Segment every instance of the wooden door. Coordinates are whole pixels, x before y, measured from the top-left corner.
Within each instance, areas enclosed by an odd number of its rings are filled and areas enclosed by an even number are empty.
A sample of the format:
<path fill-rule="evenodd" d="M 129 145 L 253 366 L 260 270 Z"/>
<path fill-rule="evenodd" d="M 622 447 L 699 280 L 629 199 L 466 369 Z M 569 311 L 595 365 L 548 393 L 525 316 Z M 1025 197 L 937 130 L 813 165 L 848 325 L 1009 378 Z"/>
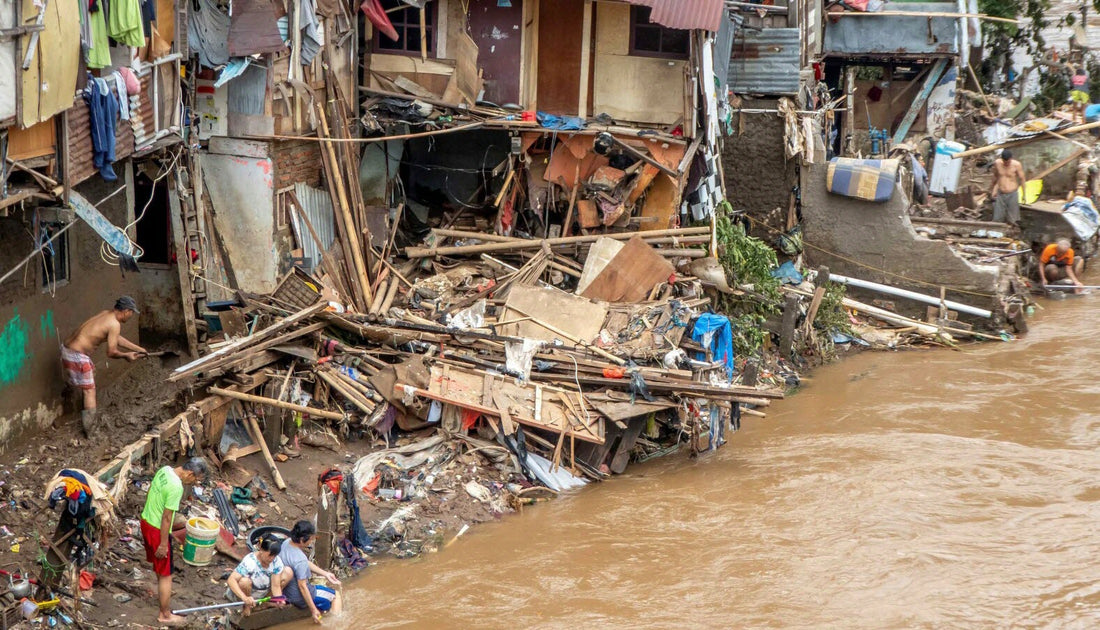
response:
<path fill-rule="evenodd" d="M 523 0 L 511 0 L 510 7 L 500 7 L 498 0 L 470 0 L 468 27 L 469 33 L 478 46 L 478 65 L 483 70 L 484 90 L 484 99 L 500 105 L 510 103 L 519 105 L 520 91 L 521 46 L 523 29 Z"/>
<path fill-rule="evenodd" d="M 537 93 L 536 98 L 539 111 L 555 114 L 578 115 L 581 73 L 583 27 L 585 4 L 584 0 L 539 0 L 538 61 Z"/>

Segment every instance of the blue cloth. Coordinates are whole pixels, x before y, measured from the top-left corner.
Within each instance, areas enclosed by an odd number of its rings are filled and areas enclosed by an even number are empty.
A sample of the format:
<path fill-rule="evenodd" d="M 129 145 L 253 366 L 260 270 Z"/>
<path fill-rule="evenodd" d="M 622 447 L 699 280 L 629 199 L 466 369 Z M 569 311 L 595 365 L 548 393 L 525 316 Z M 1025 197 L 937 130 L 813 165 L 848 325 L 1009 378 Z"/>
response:
<path fill-rule="evenodd" d="M 119 103 L 105 79 L 92 77 L 89 73 L 89 79 L 82 96 L 88 105 L 93 149 L 93 163 L 105 181 L 113 182 L 118 178 L 111 165 L 115 161 L 116 137 L 116 129 L 120 108 Z"/>
<path fill-rule="evenodd" d="M 796 268 L 792 261 L 787 261 L 777 268 L 772 270 L 770 273 L 772 277 L 778 279 L 784 284 L 797 285 L 803 283 L 803 276 Z"/>
<path fill-rule="evenodd" d="M 833 158 L 829 163 L 827 170 L 827 190 L 832 193 L 875 202 L 885 202 L 891 198 L 895 185 L 899 163 L 898 159 L 876 160 L 864 160 L 852 158 Z"/>
<path fill-rule="evenodd" d="M 544 128 L 567 131 L 570 130 L 582 130 L 585 126 L 585 121 L 577 117 L 559 116 L 542 112 L 537 112 L 536 118 L 539 124 Z"/>
<path fill-rule="evenodd" d="M 1087 121 L 1095 121 L 1100 120 L 1100 104 L 1091 104 L 1086 106 L 1085 111 L 1085 117 Z"/>
<path fill-rule="evenodd" d="M 714 359 L 725 363 L 728 375 L 732 376 L 734 369 L 734 354 L 732 344 L 732 329 L 729 319 L 724 316 L 711 313 L 705 313 L 696 320 L 692 335 L 693 340 L 709 350 Z M 697 353 L 697 359 L 706 361 L 706 353 Z"/>

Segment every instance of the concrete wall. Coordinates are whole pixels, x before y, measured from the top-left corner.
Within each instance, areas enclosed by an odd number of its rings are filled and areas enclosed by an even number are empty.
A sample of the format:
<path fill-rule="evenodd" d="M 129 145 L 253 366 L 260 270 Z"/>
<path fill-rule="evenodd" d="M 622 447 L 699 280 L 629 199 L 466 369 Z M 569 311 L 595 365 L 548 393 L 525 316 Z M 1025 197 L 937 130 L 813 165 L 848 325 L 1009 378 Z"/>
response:
<path fill-rule="evenodd" d="M 593 114 L 606 113 L 617 120 L 644 123 L 670 124 L 683 116 L 686 61 L 635 56 L 629 56 L 630 30 L 630 5 L 602 3 L 596 5 L 593 101 Z"/>
<path fill-rule="evenodd" d="M 175 266 L 159 266 L 142 266 L 140 285 L 131 293 L 141 306 L 140 331 L 141 338 L 148 338 L 154 343 L 169 339 L 185 340 L 186 335 L 184 328 L 183 313 L 178 271 Z"/>
<path fill-rule="evenodd" d="M 1014 159 L 1020 160 L 1027 177 L 1045 170 L 1067 158 L 1078 150 L 1078 146 L 1056 138 L 1050 138 L 1011 148 Z M 1043 195 L 1064 196 L 1076 187 L 1076 169 L 1077 161 L 1075 160 L 1043 178 Z"/>
<path fill-rule="evenodd" d="M 106 264 L 100 257 L 101 238 L 80 220 L 67 233 L 70 262 L 70 280 L 50 292 L 41 288 L 42 264 L 38 256 L 20 272 L 0 285 L 0 451 L 9 446 L 13 439 L 26 432 L 44 430 L 62 413 L 61 399 L 64 383 L 61 372 L 59 344 L 87 318 L 102 310 L 110 308 L 119 295 L 128 293 L 137 297 L 142 293 L 147 274 L 127 274 L 124 279 L 117 268 Z M 36 247 L 28 231 L 33 229 L 33 210 L 0 219 L 0 270 L 6 273 Z M 128 365 L 123 361 L 107 361 L 102 347 L 94 356 L 97 384 L 103 386 L 113 381 Z M 126 196 L 120 193 L 99 207 L 104 215 L 117 225 L 124 225 L 127 215 Z M 95 177 L 75 189 L 94 203 L 114 191 L 118 184 L 108 184 Z M 123 326 L 123 335 L 139 343 L 140 315 Z"/>
<path fill-rule="evenodd" d="M 743 132 L 738 133 L 738 116 L 734 116 L 734 134 L 726 139 L 722 155 L 728 198 L 735 210 L 744 211 L 754 217 L 759 217 L 781 207 L 785 216 L 791 188 L 797 184 L 798 160 L 789 160 L 785 158 L 783 120 L 776 114 L 744 114 Z M 775 109 L 778 103 L 777 99 L 746 99 L 743 104 L 744 108 Z"/>
<path fill-rule="evenodd" d="M 946 243 L 917 236 L 906 213 L 910 201 L 899 187 L 887 203 L 872 203 L 826 192 L 826 165 L 802 168 L 803 231 L 806 263 L 812 266 L 827 265 L 832 272 L 937 296 L 939 286 L 946 286 L 948 298 L 967 304 L 996 311 L 997 299 L 990 297 L 979 297 L 959 290 L 991 295 L 996 292 L 1000 278 L 996 267 L 974 265 L 955 255 Z M 848 292 L 858 299 L 887 299 L 893 301 L 901 313 L 924 319 L 925 306 L 910 300 L 851 290 Z M 856 260 L 859 265 L 844 259 Z"/>

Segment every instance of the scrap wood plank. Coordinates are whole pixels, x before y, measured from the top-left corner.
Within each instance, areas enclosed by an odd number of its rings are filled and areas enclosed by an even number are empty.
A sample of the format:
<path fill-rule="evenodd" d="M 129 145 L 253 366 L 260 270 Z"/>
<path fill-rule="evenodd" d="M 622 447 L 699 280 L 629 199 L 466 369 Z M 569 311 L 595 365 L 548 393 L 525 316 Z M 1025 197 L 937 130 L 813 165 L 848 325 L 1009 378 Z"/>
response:
<path fill-rule="evenodd" d="M 252 346 L 270 338 L 281 331 L 324 310 L 328 304 L 320 302 L 280 320 L 248 337 L 236 341 L 220 348 L 216 351 L 178 368 L 168 377 L 168 381 L 177 381 L 202 371 L 206 366 L 228 357 L 241 350 Z"/>

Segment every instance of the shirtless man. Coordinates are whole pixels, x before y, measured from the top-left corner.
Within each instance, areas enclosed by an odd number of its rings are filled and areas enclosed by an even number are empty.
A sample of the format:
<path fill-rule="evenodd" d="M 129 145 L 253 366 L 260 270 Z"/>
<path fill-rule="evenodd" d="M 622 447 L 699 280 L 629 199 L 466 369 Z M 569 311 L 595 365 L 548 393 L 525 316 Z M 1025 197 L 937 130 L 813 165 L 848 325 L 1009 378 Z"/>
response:
<path fill-rule="evenodd" d="M 139 311 L 133 297 L 123 296 L 117 300 L 112 310 L 104 310 L 86 321 L 66 340 L 62 348 L 62 362 L 70 384 L 82 391 L 83 403 L 81 422 L 85 435 L 90 437 L 96 413 L 96 395 L 94 379 L 94 365 L 90 356 L 102 343 L 107 342 L 107 357 L 134 361 L 148 351 L 121 336 L 121 324 L 126 322 Z"/>
<path fill-rule="evenodd" d="M 994 201 L 993 222 L 1006 222 L 1017 226 L 1020 217 L 1019 208 L 1018 190 L 1025 185 L 1026 180 L 1022 164 L 1017 160 L 1012 159 L 1012 154 L 1010 150 L 1004 148 L 999 159 L 994 162 L 993 169 L 994 176 L 990 194 Z"/>

